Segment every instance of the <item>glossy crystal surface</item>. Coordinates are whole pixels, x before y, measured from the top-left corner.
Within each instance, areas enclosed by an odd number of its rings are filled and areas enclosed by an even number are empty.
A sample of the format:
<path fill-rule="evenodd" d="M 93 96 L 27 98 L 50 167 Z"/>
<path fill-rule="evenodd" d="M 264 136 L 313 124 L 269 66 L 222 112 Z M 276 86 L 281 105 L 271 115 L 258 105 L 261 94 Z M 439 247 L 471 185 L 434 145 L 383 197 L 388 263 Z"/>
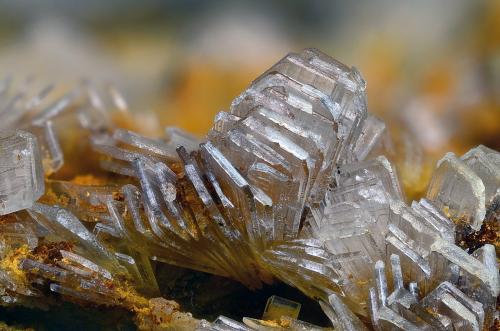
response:
<path fill-rule="evenodd" d="M 425 198 L 408 203 L 402 190 L 396 168 L 382 152 L 388 138 L 385 123 L 366 111 L 366 84 L 359 72 L 314 49 L 308 49 L 287 55 L 258 78 L 233 101 L 228 112 L 219 112 L 208 135 L 202 140 L 176 128 L 166 128 L 162 137 L 151 138 L 117 124 L 114 111 L 127 112 L 125 100 L 113 88 L 105 93 L 90 83 L 53 98 L 48 88 L 21 95 L 25 102 L 10 105 L 11 111 L 1 119 L 22 130 L 1 134 L 0 214 L 5 215 L 0 223 L 0 297 L 2 304 L 44 305 L 61 297 L 72 302 L 123 307 L 134 312 L 141 329 L 210 330 L 325 330 L 297 318 L 300 305 L 273 296 L 261 319 L 250 316 L 239 322 L 221 315 L 214 323 L 195 319 L 173 302 L 161 298 L 153 263 L 164 263 L 231 278 L 255 290 L 279 279 L 318 301 L 336 330 L 483 330 L 494 324 L 500 285 L 495 247 L 480 240 L 468 242 L 494 226 L 499 216 L 500 153 L 480 145 L 460 157 L 448 152 L 437 165 Z M 70 167 L 62 136 L 70 128 L 80 140 L 85 154 L 78 162 L 91 164 L 87 170 L 97 177 L 51 178 Z M 17 100 L 9 82 L 4 103 Z"/>
<path fill-rule="evenodd" d="M 24 209 L 29 208 L 44 192 L 44 185 L 43 172 L 38 144 L 36 138 L 28 132 L 18 130 L 14 132 L 4 132 L 0 136 L 0 215 L 4 215 Z"/>

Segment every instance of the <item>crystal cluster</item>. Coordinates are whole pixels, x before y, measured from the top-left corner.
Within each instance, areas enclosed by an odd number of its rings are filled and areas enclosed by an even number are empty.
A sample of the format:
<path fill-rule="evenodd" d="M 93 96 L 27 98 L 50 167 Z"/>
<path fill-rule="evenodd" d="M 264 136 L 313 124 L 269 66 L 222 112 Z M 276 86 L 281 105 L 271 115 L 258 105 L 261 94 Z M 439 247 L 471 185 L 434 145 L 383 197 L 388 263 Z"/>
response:
<path fill-rule="evenodd" d="M 126 111 L 126 104 L 114 88 L 101 95 L 93 85 L 85 84 L 45 106 L 50 87 L 30 95 L 25 88 L 13 93 L 8 80 L 2 86 L 0 98 L 9 112 L 1 115 L 3 125 L 18 129 L 1 135 L 0 212 L 3 216 L 0 223 L 0 288 L 2 304 L 35 304 L 46 288 L 74 301 L 123 306 L 147 316 L 142 327 L 151 329 L 153 321 L 178 329 L 219 330 L 322 330 L 285 313 L 282 319 L 267 315 L 261 320 L 247 318 L 241 323 L 222 316 L 213 323 L 195 320 L 157 298 L 159 291 L 150 261 L 162 262 L 232 278 L 254 289 L 278 279 L 317 299 L 336 330 L 483 330 L 493 326 L 500 287 L 495 245 L 470 239 L 498 228 L 500 199 L 500 153 L 480 145 L 459 158 L 450 152 L 438 163 L 426 197 L 407 205 L 394 167 L 385 155 L 388 134 L 384 123 L 366 111 L 365 83 L 360 73 L 311 48 L 296 54 L 289 54 L 253 82 L 250 87 L 234 100 L 229 111 L 217 114 L 213 127 L 202 141 L 178 129 L 166 128 L 163 138 L 150 138 L 117 126 L 109 109 Z M 52 179 L 65 164 L 58 132 L 64 134 L 70 126 L 96 168 L 106 176 L 104 181 L 78 178 L 72 180 Z M 386 276 L 385 265 L 392 266 Z"/>

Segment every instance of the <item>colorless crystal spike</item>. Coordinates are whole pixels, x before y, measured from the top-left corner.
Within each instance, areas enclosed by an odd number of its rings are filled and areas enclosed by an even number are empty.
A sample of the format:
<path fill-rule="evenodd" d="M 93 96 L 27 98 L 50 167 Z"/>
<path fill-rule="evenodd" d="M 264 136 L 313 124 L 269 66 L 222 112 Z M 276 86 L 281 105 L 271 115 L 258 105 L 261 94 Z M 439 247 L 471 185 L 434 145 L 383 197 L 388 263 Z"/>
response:
<path fill-rule="evenodd" d="M 331 321 L 333 325 L 335 330 L 344 331 L 368 331 L 368 329 L 359 319 L 356 315 L 352 313 L 350 309 L 346 307 L 338 295 L 332 293 L 328 298 L 328 303 L 321 301 L 319 302 L 322 309 Z"/>
<path fill-rule="evenodd" d="M 242 323 L 233 320 L 227 317 L 223 316 L 219 316 L 213 323 L 202 323 L 195 331 L 254 331 L 250 327 L 246 326 Z"/>
<path fill-rule="evenodd" d="M 50 206 L 36 202 L 28 211 L 35 221 L 48 230 L 66 239 L 75 241 L 87 250 L 89 255 L 101 261 L 110 263 L 112 259 L 111 255 L 98 241 L 95 237 L 72 213 L 65 209 L 55 206 Z"/>
<path fill-rule="evenodd" d="M 175 161 L 178 157 L 174 146 L 167 144 L 160 140 L 151 139 L 140 135 L 130 131 L 121 129 L 117 129 L 114 131 L 113 138 L 116 140 L 138 148 L 147 152 L 164 156 Z"/>

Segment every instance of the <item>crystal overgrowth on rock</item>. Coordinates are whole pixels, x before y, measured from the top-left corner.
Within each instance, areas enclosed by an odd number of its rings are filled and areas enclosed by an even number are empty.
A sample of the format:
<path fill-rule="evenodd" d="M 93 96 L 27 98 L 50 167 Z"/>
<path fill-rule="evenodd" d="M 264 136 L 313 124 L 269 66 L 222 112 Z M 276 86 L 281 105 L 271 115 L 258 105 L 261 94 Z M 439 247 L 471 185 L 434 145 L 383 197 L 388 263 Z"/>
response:
<path fill-rule="evenodd" d="M 14 90 L 8 78 L 0 89 L 4 109 L 0 126 L 19 129 L 0 138 L 1 192 L 1 299 L 3 304 L 40 304 L 48 289 L 72 301 L 123 306 L 138 313 L 139 326 L 211 330 L 243 330 L 256 328 L 255 324 L 247 325 L 222 317 L 213 323 L 196 321 L 188 314 L 178 312 L 178 305 L 151 298 L 159 294 L 151 260 L 233 278 L 253 289 L 278 278 L 319 301 L 337 330 L 356 330 L 373 327 L 379 330 L 409 329 L 416 330 L 481 330 L 491 326 L 496 314 L 496 302 L 500 289 L 495 249 L 499 242 L 471 240 L 485 231 L 497 231 L 500 200 L 500 154 L 481 145 L 459 158 L 449 152 L 438 164 L 426 197 L 407 205 L 394 167 L 386 157 L 388 136 L 384 123 L 366 111 L 365 83 L 360 73 L 311 48 L 298 54 L 289 54 L 253 82 L 231 105 L 230 112 L 220 112 L 206 138 L 201 141 L 176 128 L 167 128 L 163 138 L 153 139 L 117 126 L 111 109 L 125 110 L 127 104 L 113 88 L 105 94 L 87 83 L 62 96 L 52 98 L 50 88 Z M 97 177 L 64 180 L 47 177 L 64 170 L 64 146 L 56 136 L 67 131 L 70 125 L 94 162 L 91 170 Z M 289 320 L 280 327 L 316 329 L 302 321 Z M 389 293 L 385 265 L 391 265 L 393 291 Z M 258 329 L 272 328 L 263 322 Z"/>

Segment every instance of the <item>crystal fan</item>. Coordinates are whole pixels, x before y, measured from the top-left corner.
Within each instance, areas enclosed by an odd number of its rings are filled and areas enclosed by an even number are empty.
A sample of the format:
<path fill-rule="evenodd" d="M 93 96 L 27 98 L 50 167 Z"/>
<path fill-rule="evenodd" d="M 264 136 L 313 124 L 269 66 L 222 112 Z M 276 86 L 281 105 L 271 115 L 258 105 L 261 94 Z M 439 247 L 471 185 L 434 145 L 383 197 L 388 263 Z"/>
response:
<path fill-rule="evenodd" d="M 318 301 L 336 330 L 483 330 L 492 326 L 497 315 L 496 304 L 500 289 L 496 252 L 498 240 L 478 240 L 498 233 L 500 197 L 500 154 L 481 145 L 460 157 L 449 152 L 438 164 L 425 198 L 407 204 L 389 155 L 388 134 L 384 122 L 367 112 L 365 82 L 359 72 L 314 49 L 289 54 L 269 69 L 232 102 L 229 112 L 218 113 L 211 130 L 202 141 L 176 128 L 166 128 L 164 137 L 150 138 L 120 127 L 112 110 L 126 107 L 122 97 L 114 90 L 101 90 L 88 82 L 59 97 L 51 87 L 35 87 L 27 82 L 18 88 L 7 78 L 0 89 L 1 102 L 0 209 L 0 288 L 2 304 L 42 305 L 55 298 L 42 289 L 48 289 L 71 301 L 122 306 L 137 313 L 139 327 L 144 329 L 227 330 L 320 330 L 315 326 L 287 316 L 273 324 L 266 320 L 246 319 L 241 323 L 222 316 L 213 323 L 194 319 L 174 302 L 160 298 L 151 261 L 157 261 L 231 278 L 253 289 L 279 279 Z M 102 176 L 69 180 L 51 179 L 70 164 L 63 160 L 74 145 L 65 146 L 66 141 L 78 146 L 77 163 L 90 164 L 91 172 Z M 70 131 L 71 139 L 59 138 Z"/>

